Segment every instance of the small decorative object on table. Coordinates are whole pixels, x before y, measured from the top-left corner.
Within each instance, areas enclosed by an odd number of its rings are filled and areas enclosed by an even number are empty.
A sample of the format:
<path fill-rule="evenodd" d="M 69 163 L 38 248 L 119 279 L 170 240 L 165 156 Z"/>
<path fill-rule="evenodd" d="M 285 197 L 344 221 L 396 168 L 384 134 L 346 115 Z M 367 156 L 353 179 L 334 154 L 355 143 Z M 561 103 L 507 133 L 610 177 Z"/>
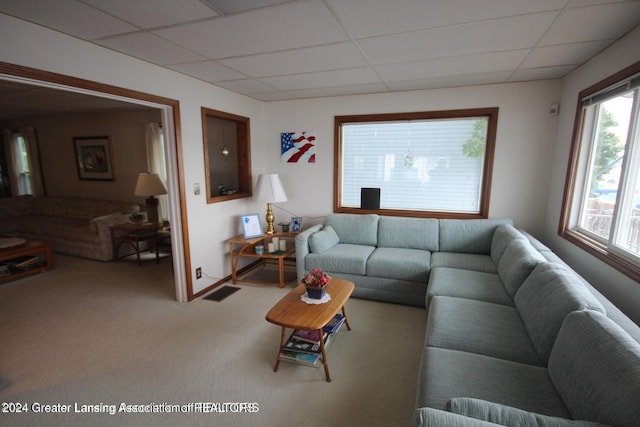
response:
<path fill-rule="evenodd" d="M 314 269 L 303 277 L 302 283 L 304 283 L 306 287 L 308 297 L 312 299 L 321 299 L 325 296 L 326 286 L 331 278 L 327 275 L 322 270 L 318 269 Z"/>
<path fill-rule="evenodd" d="M 137 223 L 143 222 L 145 219 L 145 215 L 141 213 L 137 212 L 134 212 L 130 214 L 129 218 L 132 222 Z"/>
<path fill-rule="evenodd" d="M 278 225 L 282 227 L 282 232 L 285 233 L 289 232 L 290 222 L 282 222 L 278 224 Z"/>

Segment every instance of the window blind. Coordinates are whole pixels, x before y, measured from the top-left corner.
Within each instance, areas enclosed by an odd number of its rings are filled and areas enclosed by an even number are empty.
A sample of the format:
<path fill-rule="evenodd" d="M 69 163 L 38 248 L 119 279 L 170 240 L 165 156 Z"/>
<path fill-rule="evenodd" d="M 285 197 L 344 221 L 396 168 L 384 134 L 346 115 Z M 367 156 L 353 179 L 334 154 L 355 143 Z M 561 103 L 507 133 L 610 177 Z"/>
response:
<path fill-rule="evenodd" d="M 445 119 L 396 122 L 346 123 L 342 125 L 342 207 L 360 207 L 360 188 L 365 187 L 379 187 L 381 191 L 380 208 L 387 209 L 420 210 L 479 213 L 484 160 L 484 150 L 478 155 L 465 154 L 464 145 L 478 137 L 478 121 L 482 122 L 480 128 L 485 130 L 480 137 L 486 144 L 487 117 L 458 119 Z"/>

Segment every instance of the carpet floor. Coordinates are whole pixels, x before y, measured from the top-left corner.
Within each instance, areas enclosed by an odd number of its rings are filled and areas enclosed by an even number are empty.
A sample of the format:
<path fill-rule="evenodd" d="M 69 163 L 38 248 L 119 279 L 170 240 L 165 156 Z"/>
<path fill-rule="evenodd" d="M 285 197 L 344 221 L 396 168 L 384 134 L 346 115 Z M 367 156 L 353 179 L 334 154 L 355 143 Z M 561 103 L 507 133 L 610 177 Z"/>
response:
<path fill-rule="evenodd" d="M 281 329 L 265 321 L 265 313 L 294 286 L 278 287 L 238 284 L 241 289 L 217 303 L 201 299 L 188 303 L 175 302 L 170 262 L 137 264 L 124 262 L 104 263 L 57 255 L 55 270 L 0 285 L 0 403 L 12 413 L 24 405 L 29 412 L 0 414 L 0 425 L 23 426 L 169 426 L 180 425 L 203 426 L 411 426 L 420 355 L 423 345 L 426 316 L 424 309 L 351 298 L 346 307 L 352 331 L 341 330 L 327 349 L 332 382 L 326 383 L 323 369 L 282 362 L 277 373 L 272 372 Z M 52 412 L 67 409 L 71 412 Z"/>

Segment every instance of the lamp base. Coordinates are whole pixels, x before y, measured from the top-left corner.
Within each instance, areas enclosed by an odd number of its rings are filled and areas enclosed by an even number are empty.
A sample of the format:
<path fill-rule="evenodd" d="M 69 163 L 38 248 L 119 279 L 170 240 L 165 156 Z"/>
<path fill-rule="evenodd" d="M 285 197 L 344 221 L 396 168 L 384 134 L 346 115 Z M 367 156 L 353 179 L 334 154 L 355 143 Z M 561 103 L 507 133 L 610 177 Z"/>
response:
<path fill-rule="evenodd" d="M 271 203 L 267 203 L 267 213 L 265 217 L 267 224 L 267 228 L 266 233 L 267 235 L 271 235 L 275 233 L 274 224 L 275 217 L 274 217 Z"/>
<path fill-rule="evenodd" d="M 146 199 L 146 205 L 147 221 L 151 223 L 155 223 L 159 221 L 158 206 L 159 200 L 153 196 Z"/>

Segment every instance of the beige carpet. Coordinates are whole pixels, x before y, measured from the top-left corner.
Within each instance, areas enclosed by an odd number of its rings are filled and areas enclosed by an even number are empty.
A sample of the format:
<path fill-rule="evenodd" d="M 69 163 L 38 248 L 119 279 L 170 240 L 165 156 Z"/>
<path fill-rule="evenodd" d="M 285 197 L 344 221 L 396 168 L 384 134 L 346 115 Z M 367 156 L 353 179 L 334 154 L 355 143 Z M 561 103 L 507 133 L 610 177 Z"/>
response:
<path fill-rule="evenodd" d="M 426 318 L 425 309 L 354 299 L 349 300 L 346 308 L 353 331 L 342 330 L 327 351 L 333 382 L 326 383 L 322 368 L 313 368 L 282 362 L 277 374 L 272 371 L 281 329 L 264 321 L 265 314 L 289 289 L 239 284 L 242 289 L 220 302 L 200 300 L 189 303 L 174 302 L 170 262 L 166 260 L 159 264 L 103 263 L 56 255 L 56 270 L 0 285 L 0 401 L 26 404 L 30 412 L 18 414 L 0 413 L 0 425 L 131 426 L 193 425 L 198 426 L 407 426 L 411 424 L 419 360 L 422 347 Z M 170 405 L 187 405 L 201 402 L 215 403 L 221 409 L 224 403 L 251 403 L 247 407 L 257 412 L 233 412 L 239 405 L 231 405 L 229 412 L 196 413 L 187 406 L 187 413 L 107 413 L 111 405 L 154 405 L 159 411 Z M 38 405 L 71 405 L 71 414 L 35 413 Z M 90 405 L 102 412 L 89 414 L 75 413 L 75 405 Z"/>

